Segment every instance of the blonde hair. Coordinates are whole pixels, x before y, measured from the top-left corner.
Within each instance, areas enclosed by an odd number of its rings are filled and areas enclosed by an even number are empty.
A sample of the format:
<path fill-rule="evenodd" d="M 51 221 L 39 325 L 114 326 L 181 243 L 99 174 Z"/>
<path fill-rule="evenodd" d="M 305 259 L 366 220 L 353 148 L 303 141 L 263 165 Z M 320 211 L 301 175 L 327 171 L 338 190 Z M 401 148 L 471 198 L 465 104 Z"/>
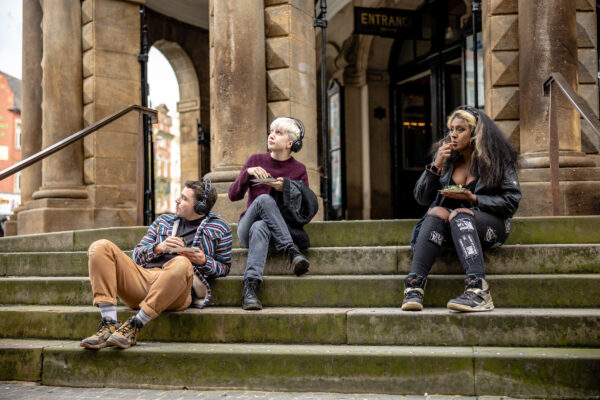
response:
<path fill-rule="evenodd" d="M 270 132 L 277 129 L 287 134 L 290 141 L 295 141 L 300 139 L 300 128 L 296 122 L 292 119 L 287 117 L 279 117 L 272 122 L 270 126 Z"/>

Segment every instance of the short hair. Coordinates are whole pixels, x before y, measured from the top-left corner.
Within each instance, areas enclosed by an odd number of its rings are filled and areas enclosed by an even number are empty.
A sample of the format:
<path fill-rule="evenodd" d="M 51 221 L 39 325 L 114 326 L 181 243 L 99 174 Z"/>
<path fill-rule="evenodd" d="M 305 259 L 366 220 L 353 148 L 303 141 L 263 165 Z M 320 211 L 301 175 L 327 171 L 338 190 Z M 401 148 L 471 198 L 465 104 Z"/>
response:
<path fill-rule="evenodd" d="M 197 180 L 195 181 L 189 180 L 184 183 L 184 186 L 193 190 L 194 194 L 195 201 L 201 201 L 204 197 L 204 191 L 205 189 L 204 180 Z M 208 211 L 212 209 L 217 200 L 217 192 L 215 186 L 211 184 L 210 192 L 207 197 L 206 203 Z"/>
<path fill-rule="evenodd" d="M 287 133 L 290 140 L 295 141 L 300 140 L 301 130 L 297 122 L 290 118 L 286 117 L 278 117 L 272 122 L 270 126 L 270 130 L 278 129 L 283 132 Z"/>

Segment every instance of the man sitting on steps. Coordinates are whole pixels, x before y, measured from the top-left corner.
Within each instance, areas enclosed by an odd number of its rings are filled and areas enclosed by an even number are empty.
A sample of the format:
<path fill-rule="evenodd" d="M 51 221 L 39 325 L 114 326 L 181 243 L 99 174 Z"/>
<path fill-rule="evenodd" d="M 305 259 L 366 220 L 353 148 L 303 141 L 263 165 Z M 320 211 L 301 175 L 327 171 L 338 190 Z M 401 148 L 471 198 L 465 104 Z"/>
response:
<path fill-rule="evenodd" d="M 210 298 L 210 288 L 205 278 L 225 276 L 229 273 L 231 262 L 232 236 L 230 226 L 224 219 L 210 211 L 217 199 L 217 192 L 208 180 L 186 182 L 185 187 L 176 201 L 176 214 L 165 214 L 157 217 L 133 252 L 133 261 L 113 243 L 107 240 L 98 240 L 88 248 L 89 274 L 94 298 L 93 304 L 99 307 L 102 319 L 97 333 L 81 341 L 80 346 L 91 349 L 98 349 L 109 346 L 128 348 L 136 344 L 136 336 L 142 327 L 165 310 L 182 310 L 188 308 L 192 302 L 192 287 L 204 299 L 194 304 L 199 308 L 204 307 Z M 117 320 L 117 297 L 128 306 L 140 311 L 131 317 L 123 324 Z"/>

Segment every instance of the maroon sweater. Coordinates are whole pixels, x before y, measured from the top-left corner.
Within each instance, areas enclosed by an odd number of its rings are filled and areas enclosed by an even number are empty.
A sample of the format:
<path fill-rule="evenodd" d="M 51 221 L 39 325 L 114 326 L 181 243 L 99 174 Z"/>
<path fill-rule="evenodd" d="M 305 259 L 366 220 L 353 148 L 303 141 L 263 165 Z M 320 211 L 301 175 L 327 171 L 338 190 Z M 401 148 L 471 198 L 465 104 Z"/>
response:
<path fill-rule="evenodd" d="M 279 161 L 272 158 L 269 152 L 252 155 L 249 157 L 238 176 L 229 188 L 228 193 L 229 199 L 232 201 L 242 200 L 247 190 L 248 192 L 248 197 L 246 210 L 240 216 L 240 220 L 248 208 L 257 197 L 262 194 L 267 194 L 271 191 L 271 186 L 264 184 L 253 185 L 249 180 L 255 178 L 247 173 L 247 169 L 254 167 L 259 166 L 266 170 L 272 177 L 276 178 L 283 177 L 292 180 L 301 180 L 308 186 L 308 177 L 305 165 L 291 157 L 285 161 Z"/>

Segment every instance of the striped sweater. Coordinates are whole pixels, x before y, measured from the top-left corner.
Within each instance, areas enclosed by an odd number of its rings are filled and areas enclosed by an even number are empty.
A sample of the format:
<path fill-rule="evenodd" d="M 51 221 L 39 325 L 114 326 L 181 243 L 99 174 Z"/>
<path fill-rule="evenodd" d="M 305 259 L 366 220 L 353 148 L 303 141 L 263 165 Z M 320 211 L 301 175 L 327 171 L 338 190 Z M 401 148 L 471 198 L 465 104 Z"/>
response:
<path fill-rule="evenodd" d="M 207 287 L 209 294 L 205 303 L 207 305 L 211 293 L 210 286 L 206 278 L 222 277 L 228 275 L 231 266 L 232 234 L 229 224 L 219 215 L 210 212 L 201 223 L 196 232 L 192 245 L 204 251 L 206 258 L 206 265 L 193 265 L 194 271 Z M 172 235 L 173 223 L 180 218 L 173 214 L 165 214 L 156 218 L 140 242 L 133 250 L 132 259 L 143 268 L 148 262 L 160 256 L 153 251 L 156 244 L 163 242 L 168 236 Z"/>

